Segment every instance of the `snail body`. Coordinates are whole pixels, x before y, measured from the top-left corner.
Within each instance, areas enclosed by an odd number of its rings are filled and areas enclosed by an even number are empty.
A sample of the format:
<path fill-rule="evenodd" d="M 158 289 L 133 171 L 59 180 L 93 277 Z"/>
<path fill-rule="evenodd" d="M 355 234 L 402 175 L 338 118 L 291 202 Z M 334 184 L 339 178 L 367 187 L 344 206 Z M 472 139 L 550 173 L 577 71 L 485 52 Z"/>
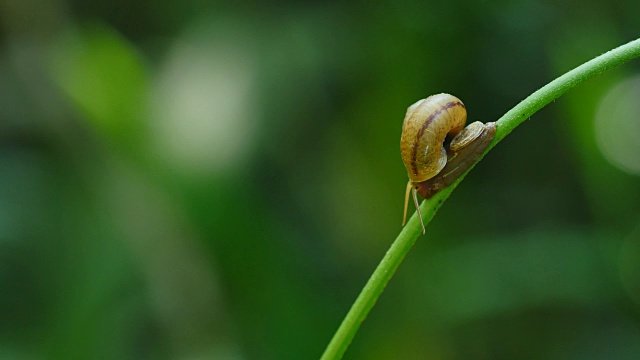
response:
<path fill-rule="evenodd" d="M 420 218 L 423 230 L 425 232 L 417 197 L 417 192 L 426 199 L 450 185 L 472 165 L 483 153 L 495 135 L 496 127 L 495 123 L 488 123 L 474 122 L 465 128 L 467 114 L 464 104 L 457 97 L 447 94 L 436 94 L 415 103 L 408 108 L 404 119 L 400 144 L 401 156 L 409 177 L 405 199 L 404 217 L 403 224 L 405 223 L 409 198 L 412 190 L 414 202 Z"/>

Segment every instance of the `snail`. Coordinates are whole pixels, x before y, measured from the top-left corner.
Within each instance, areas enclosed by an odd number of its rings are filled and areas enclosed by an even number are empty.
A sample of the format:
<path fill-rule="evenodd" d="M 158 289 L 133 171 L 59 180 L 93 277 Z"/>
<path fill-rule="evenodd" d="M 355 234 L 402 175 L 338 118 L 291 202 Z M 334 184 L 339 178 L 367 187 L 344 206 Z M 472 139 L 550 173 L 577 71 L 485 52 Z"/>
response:
<path fill-rule="evenodd" d="M 428 199 L 440 190 L 449 186 L 472 165 L 483 153 L 495 136 L 496 124 L 492 122 L 484 124 L 478 121 L 472 123 L 465 128 L 466 118 L 466 107 L 457 97 L 444 93 L 430 96 L 415 103 L 408 108 L 403 123 L 400 145 L 402 159 L 409 176 L 405 197 L 403 224 L 405 224 L 409 199 L 411 192 L 421 222 L 423 233 L 426 232 L 417 197 L 418 192 L 423 199 Z"/>

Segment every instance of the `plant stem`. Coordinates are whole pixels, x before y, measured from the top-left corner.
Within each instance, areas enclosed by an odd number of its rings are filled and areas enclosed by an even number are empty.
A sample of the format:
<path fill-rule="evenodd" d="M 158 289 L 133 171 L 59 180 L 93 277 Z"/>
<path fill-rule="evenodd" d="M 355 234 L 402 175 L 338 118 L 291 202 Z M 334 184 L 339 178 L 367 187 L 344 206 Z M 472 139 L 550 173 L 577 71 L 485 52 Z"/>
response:
<path fill-rule="evenodd" d="M 514 107 L 498 120 L 496 134 L 494 140 L 486 150 L 483 156 L 514 129 L 543 107 L 559 97 L 575 86 L 600 74 L 632 59 L 640 57 L 640 39 L 637 39 L 597 57 L 590 61 L 583 64 L 559 77 L 532 94 Z M 398 267 L 421 233 L 421 226 L 415 213 L 393 243 L 377 267 L 359 295 L 331 340 L 322 356 L 321 360 L 337 359 L 341 358 L 354 337 L 360 325 L 364 320 Z M 424 215 L 424 224 L 428 225 L 440 207 L 471 169 L 471 168 L 449 187 L 441 191 L 421 204 L 421 210 Z"/>

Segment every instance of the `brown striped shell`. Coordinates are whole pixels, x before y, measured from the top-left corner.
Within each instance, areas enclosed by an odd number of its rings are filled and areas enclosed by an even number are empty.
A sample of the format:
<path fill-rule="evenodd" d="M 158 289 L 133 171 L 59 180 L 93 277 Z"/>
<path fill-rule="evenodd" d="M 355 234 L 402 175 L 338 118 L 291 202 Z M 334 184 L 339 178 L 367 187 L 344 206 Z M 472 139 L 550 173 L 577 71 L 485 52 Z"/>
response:
<path fill-rule="evenodd" d="M 454 96 L 445 93 L 430 96 L 415 103 L 408 108 L 403 125 L 400 145 L 402 158 L 410 179 L 414 184 L 425 181 L 437 175 L 447 163 L 447 154 L 443 144 L 447 136 L 453 137 L 465 128 L 466 116 L 466 110 L 464 104 Z"/>

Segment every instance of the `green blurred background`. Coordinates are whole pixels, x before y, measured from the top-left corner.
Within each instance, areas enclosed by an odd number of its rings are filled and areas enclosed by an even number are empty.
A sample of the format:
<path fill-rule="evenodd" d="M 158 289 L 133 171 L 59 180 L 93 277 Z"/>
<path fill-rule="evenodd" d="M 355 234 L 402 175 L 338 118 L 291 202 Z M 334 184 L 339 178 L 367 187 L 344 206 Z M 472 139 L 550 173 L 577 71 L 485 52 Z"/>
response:
<path fill-rule="evenodd" d="M 591 58 L 640 36 L 640 1 L 522 1 L 276 2 L 0 0 L 0 359 L 317 359 L 370 274 L 399 231 L 407 176 L 398 153 L 401 125 L 407 105 L 434 93 L 449 92 L 464 100 L 471 120 L 492 121 L 550 80 Z M 454 193 L 421 237 L 368 317 L 345 356 L 349 359 L 635 359 L 640 357 L 640 63 L 634 61 L 581 85 L 532 117 L 489 154 Z"/>

